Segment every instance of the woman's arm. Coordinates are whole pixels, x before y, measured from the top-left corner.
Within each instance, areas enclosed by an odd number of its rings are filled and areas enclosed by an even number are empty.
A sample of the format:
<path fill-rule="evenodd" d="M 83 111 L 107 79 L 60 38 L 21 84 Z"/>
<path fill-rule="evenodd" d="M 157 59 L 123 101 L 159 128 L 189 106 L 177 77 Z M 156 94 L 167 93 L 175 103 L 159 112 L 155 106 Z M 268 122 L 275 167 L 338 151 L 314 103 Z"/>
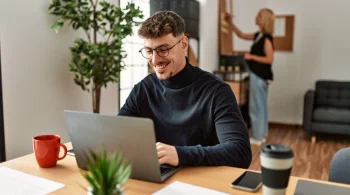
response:
<path fill-rule="evenodd" d="M 234 24 L 232 24 L 232 28 L 235 33 L 236 33 L 239 38 L 247 40 L 254 40 L 254 34 L 252 33 L 244 33 Z"/>
<path fill-rule="evenodd" d="M 236 33 L 239 38 L 247 40 L 254 40 L 254 33 L 243 33 L 236 25 L 232 23 L 232 30 Z M 230 18 L 232 18 L 232 15 L 228 13 L 226 13 L 225 17 L 226 21 L 230 23 L 231 22 Z"/>
<path fill-rule="evenodd" d="M 273 53 L 274 52 L 273 49 L 272 42 L 267 38 L 265 38 L 264 48 L 266 56 L 260 56 L 249 54 L 250 53 L 245 54 L 245 59 L 250 60 L 251 60 L 264 64 L 272 64 L 274 58 Z"/>

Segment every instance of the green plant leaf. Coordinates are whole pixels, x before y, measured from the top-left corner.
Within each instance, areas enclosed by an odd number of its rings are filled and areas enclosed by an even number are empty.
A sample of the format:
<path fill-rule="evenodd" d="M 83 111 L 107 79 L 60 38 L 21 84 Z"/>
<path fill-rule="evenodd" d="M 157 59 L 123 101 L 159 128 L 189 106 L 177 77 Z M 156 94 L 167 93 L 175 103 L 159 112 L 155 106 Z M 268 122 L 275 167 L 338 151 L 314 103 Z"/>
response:
<path fill-rule="evenodd" d="M 89 173 L 81 173 L 84 177 L 92 187 L 94 194 L 120 194 L 121 188 L 127 181 L 131 174 L 131 167 L 128 163 L 123 157 L 122 153 L 115 152 L 107 156 L 106 150 L 104 149 L 98 153 L 92 150 L 87 153 L 83 153 L 83 157 L 87 160 Z"/>
<path fill-rule="evenodd" d="M 56 33 L 58 33 L 59 29 L 63 27 L 64 23 L 62 18 L 59 18 L 56 23 L 54 23 L 51 27 L 51 29 L 55 30 Z"/>
<path fill-rule="evenodd" d="M 100 187 L 97 182 L 98 182 L 98 181 L 94 179 L 94 178 L 87 174 L 85 175 L 84 176 L 87 181 L 88 181 L 92 188 L 96 191 L 100 190 Z"/>
<path fill-rule="evenodd" d="M 115 83 L 119 82 L 120 71 L 123 69 L 123 61 L 126 56 L 126 52 L 122 50 L 123 44 L 122 40 L 133 33 L 133 27 L 139 25 L 142 18 L 144 17 L 142 11 L 134 3 L 130 2 L 123 8 L 116 5 L 105 0 L 97 0 L 93 1 L 87 0 L 52 0 L 48 7 L 49 13 L 54 16 L 57 20 L 51 27 L 57 34 L 67 21 L 69 29 L 78 30 L 83 30 L 86 35 L 86 39 L 78 38 L 74 40 L 73 46 L 69 48 L 71 52 L 71 61 L 69 64 L 69 71 L 77 75 L 73 81 L 84 90 L 90 92 L 90 85 L 95 86 L 91 92 L 97 88 L 107 87 L 108 83 Z M 94 6 L 95 1 L 100 6 Z M 98 37 L 97 34 L 102 35 Z"/>
<path fill-rule="evenodd" d="M 77 70 L 72 63 L 71 65 L 70 63 L 69 68 L 70 66 L 70 71 L 73 72 L 77 72 Z"/>

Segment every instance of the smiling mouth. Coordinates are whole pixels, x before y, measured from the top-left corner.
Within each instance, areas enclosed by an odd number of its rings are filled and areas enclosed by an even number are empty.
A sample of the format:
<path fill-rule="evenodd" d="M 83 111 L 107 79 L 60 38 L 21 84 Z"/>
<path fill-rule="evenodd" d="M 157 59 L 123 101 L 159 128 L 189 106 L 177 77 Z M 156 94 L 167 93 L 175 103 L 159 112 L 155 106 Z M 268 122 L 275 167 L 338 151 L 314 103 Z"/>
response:
<path fill-rule="evenodd" d="M 169 61 L 168 63 L 164 63 L 156 65 L 153 66 L 160 70 L 165 69 L 170 63 Z"/>

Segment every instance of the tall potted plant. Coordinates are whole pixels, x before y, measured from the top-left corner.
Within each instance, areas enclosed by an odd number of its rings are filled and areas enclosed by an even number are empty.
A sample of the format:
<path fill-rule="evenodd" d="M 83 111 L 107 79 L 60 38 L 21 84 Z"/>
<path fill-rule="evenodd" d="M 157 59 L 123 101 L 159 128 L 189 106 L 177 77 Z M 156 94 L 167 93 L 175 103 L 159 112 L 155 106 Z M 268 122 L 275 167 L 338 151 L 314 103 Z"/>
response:
<path fill-rule="evenodd" d="M 86 38 L 79 38 L 74 41 L 74 45 L 70 48 L 72 59 L 69 65 L 70 69 L 75 75 L 74 82 L 78 85 L 85 91 L 91 92 L 93 109 L 93 113 L 99 113 L 100 107 L 101 87 L 107 87 L 108 82 L 117 83 L 119 80 L 120 72 L 124 66 L 123 60 L 126 56 L 125 52 L 122 48 L 122 40 L 133 33 L 132 28 L 140 23 L 136 21 L 143 18 L 142 11 L 133 3 L 129 3 L 123 9 L 105 0 L 53 0 L 49 7 L 50 14 L 55 15 L 58 19 L 51 27 L 58 33 L 59 29 L 67 22 L 74 30 L 82 29 L 86 33 Z"/>

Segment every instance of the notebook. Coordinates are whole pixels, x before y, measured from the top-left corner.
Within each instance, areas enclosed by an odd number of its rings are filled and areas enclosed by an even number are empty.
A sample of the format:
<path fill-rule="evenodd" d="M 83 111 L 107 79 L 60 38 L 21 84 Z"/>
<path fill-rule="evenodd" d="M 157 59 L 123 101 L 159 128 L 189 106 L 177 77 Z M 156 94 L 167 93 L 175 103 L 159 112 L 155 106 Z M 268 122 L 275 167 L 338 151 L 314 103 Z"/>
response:
<path fill-rule="evenodd" d="M 61 188 L 65 186 L 64 184 L 49 180 L 35 176 L 22 172 L 12 169 L 5 167 L 0 167 L 0 194 L 11 194 L 18 195 L 22 194 L 29 195 L 41 195 L 48 194 Z"/>
<path fill-rule="evenodd" d="M 176 181 L 170 184 L 158 191 L 153 194 L 154 195 L 227 195 L 229 194 L 224 193 L 214 190 L 197 186 L 185 183 L 178 181 Z"/>

